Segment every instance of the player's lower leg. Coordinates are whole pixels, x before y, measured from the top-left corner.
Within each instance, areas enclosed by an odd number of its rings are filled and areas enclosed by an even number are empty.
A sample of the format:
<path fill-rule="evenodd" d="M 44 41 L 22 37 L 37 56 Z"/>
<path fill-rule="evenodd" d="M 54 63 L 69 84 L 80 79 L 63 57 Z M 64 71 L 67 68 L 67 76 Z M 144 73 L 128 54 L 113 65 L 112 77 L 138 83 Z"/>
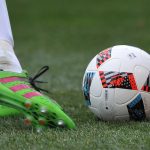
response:
<path fill-rule="evenodd" d="M 0 0 L 0 69 L 11 71 L 18 72 L 22 72 L 22 69 L 20 64 L 14 52 L 13 48 L 14 42 L 12 33 L 10 23 L 7 9 L 6 5 L 6 1 L 4 0 Z M 0 106 L 0 116 L 4 116 L 18 114 L 18 113 L 19 112 L 14 109 L 12 109 L 9 107 Z"/>
<path fill-rule="evenodd" d="M 8 16 L 5 0 L 0 0 L 0 55 L 0 103 L 5 106 L 8 106 L 8 108 L 4 107 L 1 106 L 0 109 L 1 116 L 12 114 L 20 112 L 25 115 L 25 123 L 28 124 L 32 124 L 38 128 L 38 130 L 46 126 L 48 127 L 49 126 L 53 127 L 58 126 L 65 126 L 69 128 L 74 128 L 75 126 L 74 122 L 62 111 L 61 107 L 57 104 L 51 99 L 41 93 L 39 88 L 36 86 L 34 78 L 29 78 L 27 72 L 23 71 L 22 70 L 21 66 L 13 50 L 13 39 Z M 7 108 L 10 111 L 6 113 Z"/>

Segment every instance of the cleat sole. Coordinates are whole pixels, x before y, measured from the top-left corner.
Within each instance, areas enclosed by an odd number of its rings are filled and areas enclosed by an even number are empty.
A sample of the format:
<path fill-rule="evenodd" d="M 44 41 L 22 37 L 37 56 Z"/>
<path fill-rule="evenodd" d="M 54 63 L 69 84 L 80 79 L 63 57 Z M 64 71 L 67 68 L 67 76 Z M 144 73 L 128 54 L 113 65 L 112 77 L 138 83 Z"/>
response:
<path fill-rule="evenodd" d="M 65 125 L 65 127 L 70 129 L 75 128 L 75 125 L 71 118 L 63 112 L 57 104 L 53 103 L 53 101 L 52 101 L 46 97 L 39 95 L 32 98 L 30 100 L 22 96 L 12 92 L 12 91 L 7 88 L 2 84 L 0 82 L 0 92 L 1 102 L 3 102 L 3 105 L 7 106 L 9 103 L 9 107 L 14 108 L 23 113 L 27 117 L 24 122 L 28 125 L 31 124 L 34 126 L 40 125 L 49 127 L 50 126 L 55 127 L 60 126 L 60 127 Z M 45 119 L 39 120 L 40 117 Z M 64 122 L 59 121 L 57 120 L 61 120 Z M 40 96 L 42 97 L 40 100 Z M 41 108 L 43 109 L 40 109 Z"/>

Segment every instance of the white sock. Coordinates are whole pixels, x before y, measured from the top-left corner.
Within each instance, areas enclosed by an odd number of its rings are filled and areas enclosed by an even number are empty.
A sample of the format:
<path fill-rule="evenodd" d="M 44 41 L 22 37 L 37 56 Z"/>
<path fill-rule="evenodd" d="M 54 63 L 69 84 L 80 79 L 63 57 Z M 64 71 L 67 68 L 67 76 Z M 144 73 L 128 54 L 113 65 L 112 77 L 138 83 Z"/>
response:
<path fill-rule="evenodd" d="M 12 45 L 14 45 L 13 37 L 10 23 L 7 9 L 6 2 L 5 0 L 0 0 L 0 38 L 1 40 L 5 40 L 7 41 Z"/>
<path fill-rule="evenodd" d="M 15 54 L 13 49 L 14 43 L 14 42 L 11 29 L 8 13 L 7 9 L 6 2 L 5 0 L 0 0 L 0 69 L 2 69 L 6 71 L 21 72 L 22 72 L 22 69 L 20 64 Z"/>
<path fill-rule="evenodd" d="M 0 69 L 4 69 L 2 70 L 7 71 L 18 72 L 18 73 L 22 72 L 22 69 L 20 64 L 14 52 L 12 45 L 5 41 L 0 40 Z"/>

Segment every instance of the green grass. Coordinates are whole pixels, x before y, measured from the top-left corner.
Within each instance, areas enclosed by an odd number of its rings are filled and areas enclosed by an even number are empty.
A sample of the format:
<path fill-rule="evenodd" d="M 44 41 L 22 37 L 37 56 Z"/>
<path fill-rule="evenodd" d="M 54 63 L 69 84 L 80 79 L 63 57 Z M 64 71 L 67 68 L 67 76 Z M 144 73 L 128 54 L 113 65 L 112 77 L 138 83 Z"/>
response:
<path fill-rule="evenodd" d="M 150 8 L 149 10 L 150 1 L 146 0 L 125 0 L 127 1 L 119 0 L 110 1 L 102 0 L 97 0 L 93 1 L 89 0 L 84 1 L 82 0 L 42 0 L 44 1 L 36 0 L 7 0 L 14 34 L 15 44 L 15 51 L 23 67 L 33 74 L 41 67 L 44 65 L 50 65 L 50 71 L 45 78 L 50 82 L 47 86 L 51 92 L 50 96 L 57 100 L 58 102 L 73 119 L 77 123 L 77 128 L 74 130 L 50 129 L 40 134 L 35 133 L 32 128 L 28 128 L 23 125 L 21 121 L 22 117 L 6 118 L 0 118 L 0 149 L 6 150 L 25 149 L 41 150 L 44 149 L 54 149 L 68 150 L 75 149 L 79 150 L 90 149 L 116 149 L 120 150 L 125 149 L 150 149 L 150 126 L 149 122 L 107 122 L 97 121 L 94 116 L 84 105 L 84 99 L 81 90 L 81 84 L 84 71 L 91 58 L 95 56 L 100 51 L 108 47 L 119 44 L 126 44 L 136 46 L 150 51 Z"/>

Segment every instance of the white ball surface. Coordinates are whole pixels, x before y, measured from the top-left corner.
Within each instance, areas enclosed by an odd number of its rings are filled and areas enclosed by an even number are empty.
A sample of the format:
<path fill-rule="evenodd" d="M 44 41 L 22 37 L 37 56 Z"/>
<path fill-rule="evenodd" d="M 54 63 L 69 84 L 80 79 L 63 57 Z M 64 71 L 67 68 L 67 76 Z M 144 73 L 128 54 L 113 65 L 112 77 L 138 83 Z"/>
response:
<path fill-rule="evenodd" d="M 87 68 L 84 75 L 83 82 L 83 91 L 85 98 L 86 103 L 90 110 L 98 117 L 103 120 L 130 120 L 128 119 L 137 120 L 142 120 L 150 118 L 150 58 L 149 54 L 142 50 L 138 48 L 132 46 L 122 45 L 118 45 L 111 48 L 109 48 L 101 52 L 92 59 Z"/>

